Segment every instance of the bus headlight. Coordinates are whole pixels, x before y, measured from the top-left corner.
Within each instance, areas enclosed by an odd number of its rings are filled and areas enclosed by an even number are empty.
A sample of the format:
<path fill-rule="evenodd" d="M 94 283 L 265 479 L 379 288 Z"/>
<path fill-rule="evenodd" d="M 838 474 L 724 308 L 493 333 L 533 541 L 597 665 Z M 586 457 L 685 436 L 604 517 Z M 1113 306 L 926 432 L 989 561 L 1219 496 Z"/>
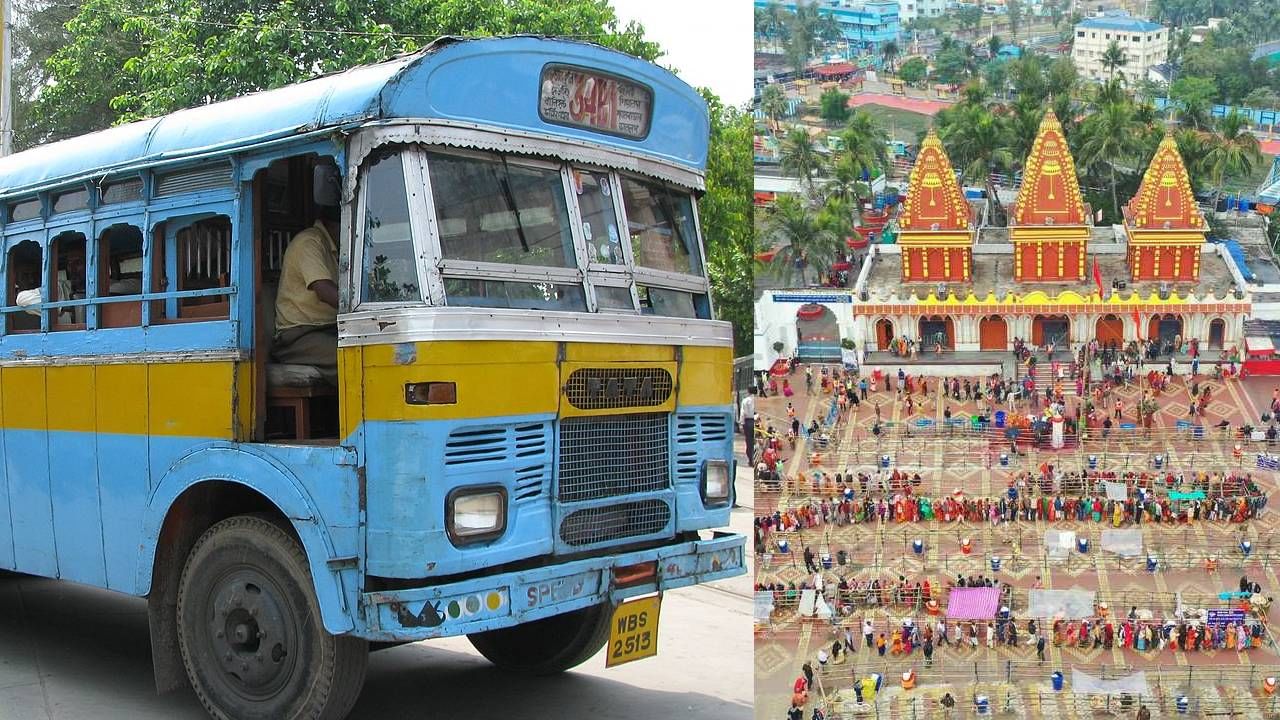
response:
<path fill-rule="evenodd" d="M 493 539 L 502 535 L 505 530 L 506 514 L 506 490 L 499 486 L 480 486 L 454 489 L 446 498 L 446 527 L 451 540 L 455 545 L 469 544 Z"/>
<path fill-rule="evenodd" d="M 717 506 L 725 504 L 729 501 L 731 486 L 728 463 L 723 460 L 707 460 L 704 465 L 702 489 L 702 498 L 706 506 Z"/>

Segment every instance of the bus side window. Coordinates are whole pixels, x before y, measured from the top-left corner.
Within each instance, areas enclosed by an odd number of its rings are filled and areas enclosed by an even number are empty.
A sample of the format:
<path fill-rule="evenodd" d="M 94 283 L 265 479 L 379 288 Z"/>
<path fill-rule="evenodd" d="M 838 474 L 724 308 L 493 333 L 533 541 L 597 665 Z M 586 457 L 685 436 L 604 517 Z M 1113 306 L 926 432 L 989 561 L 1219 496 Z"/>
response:
<path fill-rule="evenodd" d="M 42 264 L 43 255 L 41 246 L 36 241 L 23 241 L 11 248 L 8 255 L 6 285 L 7 283 L 7 305 L 12 306 L 27 306 L 40 304 L 43 300 L 41 288 Z M 41 329 L 40 311 L 21 311 L 8 314 L 6 321 L 6 332 L 11 333 L 37 332 Z"/>
<path fill-rule="evenodd" d="M 98 268 L 98 297 L 110 297 L 134 296 L 142 294 L 143 236 L 140 228 L 125 224 L 118 224 L 110 227 L 102 233 L 99 239 Z M 103 328 L 130 327 L 141 325 L 141 302 L 108 302 L 99 305 L 99 326 Z"/>
<path fill-rule="evenodd" d="M 74 300 L 84 300 L 87 296 L 87 249 L 85 236 L 78 232 L 64 232 L 54 238 L 51 244 L 51 272 L 49 300 L 55 302 Z M 50 330 L 76 330 L 85 328 L 86 305 L 50 310 Z"/>
<path fill-rule="evenodd" d="M 156 273 L 157 291 L 164 292 L 203 290 L 230 287 L 230 254 L 232 225 L 228 216 L 220 215 L 184 225 L 183 218 L 171 218 L 164 224 L 180 226 L 172 235 L 167 229 L 157 237 L 164 249 L 157 253 L 157 259 L 162 258 L 163 273 Z M 163 318 L 197 320 L 224 319 L 229 316 L 229 296 L 224 294 L 172 299 L 166 302 Z M 153 309 L 153 320 L 159 318 Z"/>

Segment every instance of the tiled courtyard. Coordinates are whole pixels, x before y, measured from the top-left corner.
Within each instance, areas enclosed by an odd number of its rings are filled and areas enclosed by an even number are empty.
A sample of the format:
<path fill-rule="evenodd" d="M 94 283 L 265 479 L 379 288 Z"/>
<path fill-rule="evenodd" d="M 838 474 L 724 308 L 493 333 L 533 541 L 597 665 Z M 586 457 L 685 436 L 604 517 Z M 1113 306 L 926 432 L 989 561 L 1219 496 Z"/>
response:
<path fill-rule="evenodd" d="M 1143 669 L 1152 690 L 1152 717 L 1177 716 L 1179 695 L 1186 695 L 1188 714 L 1201 717 L 1277 717 L 1280 705 L 1262 690 L 1264 677 L 1280 674 L 1280 656 L 1269 638 L 1249 651 L 1111 648 L 1048 643 L 1043 663 L 1023 636 L 1016 646 L 939 647 L 929 668 L 918 646 L 911 654 L 878 654 L 862 642 L 861 625 L 869 617 L 877 632 L 890 632 L 909 616 L 921 627 L 936 622 L 922 604 L 855 604 L 849 614 L 829 620 L 800 616 L 795 598 L 780 596 L 769 622 L 758 622 L 756 644 L 757 718 L 782 718 L 792 699 L 792 687 L 806 659 L 818 668 L 817 653 L 851 630 L 857 651 L 819 671 L 805 716 L 817 705 L 843 717 L 944 717 L 937 701 L 947 691 L 957 700 L 951 718 L 975 715 L 974 696 L 987 695 L 996 717 L 1133 717 L 1134 707 L 1120 708 L 1119 698 L 1071 694 L 1071 667 L 1108 678 Z M 1280 549 L 1270 538 L 1280 516 L 1268 507 L 1257 520 L 1123 524 L 1142 533 L 1143 555 L 1125 558 L 1101 550 L 1106 521 L 908 522 L 825 523 L 795 532 L 772 532 L 762 545 L 757 582 L 801 585 L 814 579 L 805 568 L 803 549 L 832 559 L 823 572 L 825 583 L 928 581 L 945 614 L 946 585 L 958 575 L 993 577 L 990 556 L 1002 558 L 997 578 L 1012 589 L 1007 599 L 1020 632 L 1026 627 L 1027 591 L 1032 588 L 1089 590 L 1120 620 L 1134 606 L 1158 619 L 1173 615 L 1180 600 L 1183 608 L 1226 608 L 1231 603 L 1217 594 L 1236 590 L 1242 574 L 1271 594 L 1280 583 L 1275 566 Z M 1258 419 L 1271 398 L 1271 379 L 1215 380 L 1201 376 L 1198 384 L 1210 386 L 1213 398 L 1196 422 L 1203 430 L 1187 427 L 1190 387 L 1179 377 L 1155 398 L 1160 405 L 1149 430 L 1114 429 L 1108 438 L 1092 437 L 1058 451 L 1025 446 L 1013 455 L 1001 433 L 942 428 L 944 409 L 957 421 L 987 409 L 987 404 L 942 397 L 931 378 L 927 397 L 916 394 L 910 414 L 897 392 L 880 385 L 839 423 L 828 426 L 825 450 L 803 433 L 794 449 L 782 441 L 786 480 L 780 486 L 757 484 L 756 516 L 835 499 L 834 472 L 873 475 L 885 455 L 890 467 L 921 476 L 912 493 L 938 500 L 961 490 L 966 498 L 1000 497 L 1021 472 L 1037 475 L 1046 463 L 1069 471 L 1084 469 L 1093 457 L 1099 471 L 1155 473 L 1155 456 L 1162 456 L 1160 474 L 1231 470 L 1251 476 L 1269 496 L 1275 492 L 1275 474 L 1257 467 L 1257 453 L 1267 451 L 1266 443 L 1237 439 L 1233 429 Z M 806 391 L 802 369 L 789 376 L 795 395 L 762 397 L 756 404 L 764 425 L 786 433 L 789 402 L 804 427 L 831 419 L 832 395 Z M 1045 549 L 1045 530 L 1072 530 L 1090 546 L 1052 559 Z M 855 705 L 852 683 L 876 671 L 885 679 L 875 705 Z M 1118 397 L 1126 409 L 1135 407 L 1142 390 L 1129 384 L 1107 398 L 1108 409 Z M 1049 674 L 1060 669 L 1067 675 L 1067 692 L 1053 693 Z M 905 691 L 898 681 L 908 668 L 918 673 L 918 687 Z M 872 434 L 878 408 L 882 426 L 879 435 Z M 1246 538 L 1252 545 L 1248 557 L 1238 547 Z M 1031 409 L 996 405 L 1010 414 Z M 1147 554 L 1156 560 L 1156 571 L 1148 571 Z M 1205 563 L 1212 556 L 1218 565 L 1211 573 Z M 961 552 L 962 539 L 969 539 L 970 553 Z M 790 552 L 780 553 L 778 540 L 785 540 Z M 1232 430 L 1216 428 L 1225 420 Z"/>

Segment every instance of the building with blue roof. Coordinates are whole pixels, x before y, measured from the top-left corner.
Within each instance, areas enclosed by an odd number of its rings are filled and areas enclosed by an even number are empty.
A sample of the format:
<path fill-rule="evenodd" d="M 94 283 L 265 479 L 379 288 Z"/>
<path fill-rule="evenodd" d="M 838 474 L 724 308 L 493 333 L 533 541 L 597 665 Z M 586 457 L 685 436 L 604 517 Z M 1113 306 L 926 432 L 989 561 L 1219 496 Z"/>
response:
<path fill-rule="evenodd" d="M 866 0 L 858 3 L 848 0 L 820 0 L 816 3 L 819 14 L 834 17 L 842 37 L 841 54 L 848 59 L 867 53 L 878 55 L 882 46 L 888 42 L 898 42 L 901 34 L 901 6 L 897 0 Z M 776 0 L 754 0 L 755 9 L 765 9 L 774 4 Z M 797 4 L 794 0 L 779 3 L 787 12 L 794 12 Z"/>
<path fill-rule="evenodd" d="M 1082 76 L 1095 81 L 1107 80 L 1113 74 L 1124 79 L 1131 84 L 1147 77 L 1151 68 L 1167 63 L 1170 31 L 1160 24 L 1122 12 L 1110 12 L 1086 18 L 1075 26 L 1072 57 Z M 1114 41 L 1122 49 L 1126 59 L 1125 65 L 1112 70 L 1103 64 L 1102 59 L 1107 49 Z"/>

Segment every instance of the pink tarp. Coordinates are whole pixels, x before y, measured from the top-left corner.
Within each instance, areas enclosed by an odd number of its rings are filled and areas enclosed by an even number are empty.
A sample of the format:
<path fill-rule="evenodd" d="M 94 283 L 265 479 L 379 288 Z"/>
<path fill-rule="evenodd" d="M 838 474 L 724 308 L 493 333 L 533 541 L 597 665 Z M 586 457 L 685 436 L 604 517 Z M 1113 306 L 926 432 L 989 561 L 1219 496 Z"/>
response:
<path fill-rule="evenodd" d="M 987 620 L 995 618 L 999 605 L 1000 591 L 996 588 L 958 588 L 951 588 L 946 610 L 947 619 L 968 620 Z"/>

